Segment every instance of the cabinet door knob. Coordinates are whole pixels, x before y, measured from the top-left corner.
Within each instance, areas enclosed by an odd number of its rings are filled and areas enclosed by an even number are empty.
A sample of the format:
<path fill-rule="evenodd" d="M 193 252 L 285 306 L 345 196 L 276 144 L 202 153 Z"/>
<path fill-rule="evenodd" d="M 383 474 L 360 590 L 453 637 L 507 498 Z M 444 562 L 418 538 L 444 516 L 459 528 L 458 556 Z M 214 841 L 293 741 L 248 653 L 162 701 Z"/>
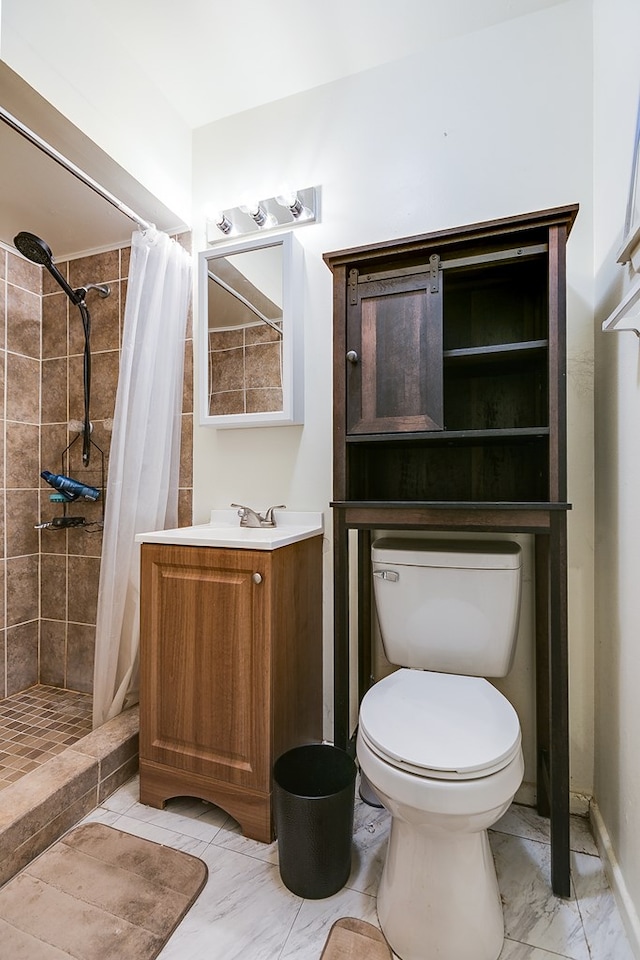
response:
<path fill-rule="evenodd" d="M 262 582 L 263 578 L 261 574 L 256 572 L 252 575 L 252 579 L 255 584 L 259 584 Z"/>
<path fill-rule="evenodd" d="M 350 363 L 355 364 L 358 362 L 359 358 L 357 352 L 354 350 L 349 350 L 346 354 L 346 358 Z"/>

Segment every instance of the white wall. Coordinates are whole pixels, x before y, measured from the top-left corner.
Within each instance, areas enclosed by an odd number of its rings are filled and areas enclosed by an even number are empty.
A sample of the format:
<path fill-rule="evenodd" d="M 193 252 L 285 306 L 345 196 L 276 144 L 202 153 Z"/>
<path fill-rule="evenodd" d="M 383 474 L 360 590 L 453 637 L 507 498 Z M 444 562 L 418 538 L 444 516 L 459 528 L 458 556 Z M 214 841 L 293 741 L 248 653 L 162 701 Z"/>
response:
<path fill-rule="evenodd" d="M 640 59 L 637 52 L 640 33 L 640 7 L 636 0 L 594 0 L 595 73 L 594 204 L 594 244 L 596 287 L 596 551 L 597 569 L 595 674 L 596 678 L 595 775 L 596 821 L 614 885 L 626 912 L 626 918 L 640 956 L 640 752 L 637 745 L 640 728 L 640 606 L 637 593 L 640 576 L 640 343 L 633 332 L 603 333 L 599 326 L 620 300 L 632 280 L 632 270 L 615 262 L 621 243 L 630 176 L 635 123 L 640 87 Z"/>
<path fill-rule="evenodd" d="M 570 516 L 570 597 L 572 785 L 578 793 L 591 793 L 593 686 L 592 595 L 592 285 L 592 63 L 591 4 L 582 0 L 569 0 L 559 6 L 485 30 L 449 40 L 426 52 L 200 128 L 194 135 L 194 222 L 196 246 L 204 246 L 203 209 L 208 202 L 220 207 L 234 206 L 247 190 L 255 196 L 271 196 L 284 181 L 301 187 L 322 184 L 322 223 L 296 231 L 305 252 L 305 342 L 306 414 L 304 426 L 224 431 L 195 429 L 194 466 L 195 519 L 202 522 L 211 507 L 225 507 L 233 500 L 261 507 L 282 501 L 294 509 L 322 509 L 330 531 L 332 378 L 331 369 L 331 276 L 322 261 L 322 252 L 575 202 L 582 207 L 569 243 L 569 489 L 574 508 Z M 507 686 L 521 714 L 527 740 L 528 776 L 532 779 L 533 684 L 530 619 L 523 628 L 517 671 Z M 325 701 L 331 703 L 331 568 L 328 550 L 325 568 Z"/>

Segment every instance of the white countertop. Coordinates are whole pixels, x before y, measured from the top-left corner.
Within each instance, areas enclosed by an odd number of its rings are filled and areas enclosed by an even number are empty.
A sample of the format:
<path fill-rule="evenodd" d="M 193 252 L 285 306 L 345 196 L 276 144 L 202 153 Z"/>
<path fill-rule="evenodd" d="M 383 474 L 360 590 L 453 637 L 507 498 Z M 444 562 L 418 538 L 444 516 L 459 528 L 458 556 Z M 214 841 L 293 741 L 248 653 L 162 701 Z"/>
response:
<path fill-rule="evenodd" d="M 212 510 L 210 522 L 187 527 L 136 534 L 136 542 L 259 550 L 273 550 L 323 533 L 323 516 L 321 512 L 299 512 L 284 510 L 273 511 L 276 522 L 276 527 L 240 527 L 240 520 L 237 510 Z"/>

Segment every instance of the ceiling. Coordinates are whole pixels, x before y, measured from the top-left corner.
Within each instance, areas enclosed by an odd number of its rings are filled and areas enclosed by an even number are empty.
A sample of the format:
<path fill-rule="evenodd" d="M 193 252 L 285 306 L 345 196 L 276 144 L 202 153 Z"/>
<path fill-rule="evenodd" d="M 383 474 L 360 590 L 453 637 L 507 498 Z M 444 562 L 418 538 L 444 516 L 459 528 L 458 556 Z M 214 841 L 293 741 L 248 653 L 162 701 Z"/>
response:
<path fill-rule="evenodd" d="M 191 129 L 413 53 L 446 37 L 482 29 L 566 0 L 397 0 L 393 5 L 385 0 L 227 0 L 111 0 L 81 0 L 83 36 L 96 37 L 113 53 L 113 63 L 124 57 L 132 61 Z M 20 229 L 42 235 L 59 259 L 128 242 L 136 224 L 0 121 L 0 240 L 8 244 Z M 0 60 L 0 105 L 24 122 L 124 202 L 161 229 L 172 230 L 185 225 Z M 47 42 L 46 14 L 30 20 L 28 41 L 34 48 Z M 47 53 L 53 70 L 63 71 L 69 56 L 48 46 Z M 11 13 L 25 0 L 1 0 L 5 37 Z M 93 77 L 91 81 L 104 83 L 107 78 Z"/>

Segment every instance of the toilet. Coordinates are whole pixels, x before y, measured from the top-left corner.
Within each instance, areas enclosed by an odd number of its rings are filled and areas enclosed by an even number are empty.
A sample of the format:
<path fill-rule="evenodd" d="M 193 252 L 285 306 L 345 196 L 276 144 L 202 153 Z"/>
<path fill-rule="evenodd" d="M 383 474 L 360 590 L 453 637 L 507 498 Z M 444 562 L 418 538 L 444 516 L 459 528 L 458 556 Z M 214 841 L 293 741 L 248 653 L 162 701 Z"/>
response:
<path fill-rule="evenodd" d="M 503 946 L 504 929 L 501 903 L 487 831 L 507 810 L 524 776 L 519 719 L 511 703 L 484 677 L 500 677 L 509 673 L 515 652 L 521 593 L 521 549 L 515 541 L 379 539 L 372 544 L 374 597 L 386 659 L 400 668 L 372 686 L 361 702 L 357 740 L 357 756 L 361 771 L 393 819 L 377 902 L 380 926 L 394 952 L 403 960 L 497 960 Z"/>

